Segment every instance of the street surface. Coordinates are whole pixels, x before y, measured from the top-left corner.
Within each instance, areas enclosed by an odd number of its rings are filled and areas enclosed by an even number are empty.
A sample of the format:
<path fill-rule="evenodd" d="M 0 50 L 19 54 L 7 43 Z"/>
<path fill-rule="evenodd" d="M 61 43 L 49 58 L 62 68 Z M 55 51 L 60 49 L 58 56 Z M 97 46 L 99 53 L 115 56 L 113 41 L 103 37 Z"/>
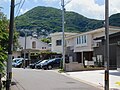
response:
<path fill-rule="evenodd" d="M 12 81 L 16 83 L 12 83 L 15 85 L 10 86 L 13 88 L 10 90 L 99 90 L 98 88 L 94 87 L 79 81 L 73 79 L 65 76 L 56 72 L 57 71 L 51 70 L 41 70 L 31 69 L 27 69 L 13 68 L 13 79 Z"/>

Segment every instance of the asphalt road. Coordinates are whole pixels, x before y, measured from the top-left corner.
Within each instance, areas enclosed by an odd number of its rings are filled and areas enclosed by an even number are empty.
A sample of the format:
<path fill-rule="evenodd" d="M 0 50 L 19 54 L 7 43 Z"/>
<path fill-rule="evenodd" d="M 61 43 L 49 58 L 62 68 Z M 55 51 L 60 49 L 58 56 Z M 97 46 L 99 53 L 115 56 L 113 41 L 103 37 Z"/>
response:
<path fill-rule="evenodd" d="M 56 72 L 53 70 L 44 70 L 28 69 L 19 69 L 15 68 L 17 69 L 13 69 L 13 78 L 12 83 L 13 81 L 12 85 L 13 84 L 11 87 L 11 90 L 99 90 L 99 89 L 84 83 L 73 79 L 65 76 Z"/>

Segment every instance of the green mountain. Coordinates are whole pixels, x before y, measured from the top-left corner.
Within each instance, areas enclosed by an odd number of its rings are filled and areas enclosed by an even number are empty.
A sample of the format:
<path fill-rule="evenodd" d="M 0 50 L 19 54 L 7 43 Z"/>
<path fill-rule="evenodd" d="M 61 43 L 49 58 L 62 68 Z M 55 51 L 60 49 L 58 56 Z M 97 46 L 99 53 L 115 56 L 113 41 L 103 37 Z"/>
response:
<path fill-rule="evenodd" d="M 47 7 L 39 6 L 37 7 L 36 7 L 30 10 L 24 14 L 15 18 L 16 26 L 17 30 L 23 29 L 36 30 L 38 34 L 39 33 L 42 31 L 47 31 L 44 33 L 58 32 L 62 31 L 62 11 L 59 9 L 54 8 L 50 7 Z M 65 14 L 65 31 L 70 32 L 82 32 L 95 29 L 102 27 L 103 27 L 103 22 L 105 21 L 100 20 L 90 19 L 83 16 L 79 14 L 74 12 L 70 12 L 66 11 Z M 112 25 L 120 26 L 119 25 L 120 20 L 117 20 L 119 22 L 113 23 L 114 19 L 116 19 L 116 17 L 119 19 L 120 19 L 120 14 L 119 14 L 115 16 L 114 15 L 110 17 L 111 22 L 111 26 Z"/>
<path fill-rule="evenodd" d="M 120 13 L 116 13 L 118 14 L 111 15 L 109 19 L 111 27 L 112 26 L 119 26 L 120 28 Z"/>

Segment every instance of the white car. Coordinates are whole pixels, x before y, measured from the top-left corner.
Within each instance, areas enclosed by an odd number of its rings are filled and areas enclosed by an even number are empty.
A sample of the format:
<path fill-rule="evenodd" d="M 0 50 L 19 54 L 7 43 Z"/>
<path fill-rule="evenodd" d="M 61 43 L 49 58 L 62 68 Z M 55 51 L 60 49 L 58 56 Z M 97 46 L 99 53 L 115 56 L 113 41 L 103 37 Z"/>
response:
<path fill-rule="evenodd" d="M 21 65 L 24 59 L 22 58 L 14 58 L 12 62 L 12 66 L 15 67 L 20 66 L 20 63 Z"/>

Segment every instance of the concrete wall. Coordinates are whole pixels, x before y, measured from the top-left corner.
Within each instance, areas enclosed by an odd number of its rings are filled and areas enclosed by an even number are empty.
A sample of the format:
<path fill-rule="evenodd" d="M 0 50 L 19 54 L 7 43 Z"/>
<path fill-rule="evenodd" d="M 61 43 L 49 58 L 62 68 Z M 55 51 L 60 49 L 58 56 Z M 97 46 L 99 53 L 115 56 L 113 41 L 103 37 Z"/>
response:
<path fill-rule="evenodd" d="M 66 64 L 66 71 L 73 71 L 84 70 L 84 67 L 81 63 L 73 62 L 71 63 Z"/>

